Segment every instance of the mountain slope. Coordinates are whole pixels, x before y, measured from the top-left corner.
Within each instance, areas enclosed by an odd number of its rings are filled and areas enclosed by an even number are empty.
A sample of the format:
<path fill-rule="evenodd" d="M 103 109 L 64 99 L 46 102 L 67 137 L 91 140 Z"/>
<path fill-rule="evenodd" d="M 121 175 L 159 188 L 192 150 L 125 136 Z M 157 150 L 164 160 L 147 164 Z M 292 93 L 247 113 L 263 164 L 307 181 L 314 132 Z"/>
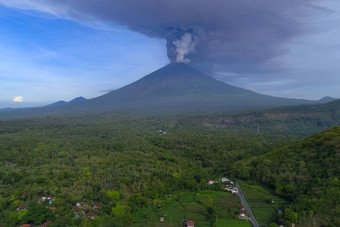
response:
<path fill-rule="evenodd" d="M 312 101 L 293 99 L 280 98 L 263 95 L 247 90 L 223 83 L 193 69 L 187 65 L 182 63 L 170 64 L 154 72 L 131 84 L 102 96 L 90 100 L 86 103 L 83 103 L 83 107 L 89 109 L 101 109 L 110 110 L 114 109 L 127 110 L 131 110 L 149 113 L 186 113 L 237 112 L 247 110 L 261 109 L 273 107 L 306 103 L 313 103 Z"/>
<path fill-rule="evenodd" d="M 333 226 L 327 224 L 327 219 L 335 224 L 340 224 L 340 219 L 335 220 L 335 217 L 339 217 L 340 213 L 340 183 L 339 179 L 340 173 L 340 127 L 336 127 L 315 135 L 294 144 L 288 147 L 285 147 L 262 156 L 250 158 L 248 161 L 236 163 L 239 175 L 243 178 L 254 179 L 275 187 L 275 192 L 280 195 L 285 197 L 293 202 L 291 208 L 300 215 L 302 219 L 306 219 L 315 214 L 321 215 L 318 220 L 316 226 Z M 329 216 L 328 218 L 321 217 L 324 215 Z M 337 211 L 334 210 L 337 206 Z"/>
<path fill-rule="evenodd" d="M 40 108 L 33 108 L 28 110 L 14 111 L 6 112 L 7 116 L 16 117 L 22 117 L 52 115 L 75 113 L 81 113 L 111 111 L 120 113 L 137 114 L 151 114 L 155 115 L 159 114 L 214 113 L 234 113 L 242 111 L 258 110 L 282 106 L 319 103 L 316 101 L 312 101 L 300 99 L 295 99 L 281 98 L 264 95 L 223 83 L 193 69 L 187 65 L 182 63 L 170 64 L 148 75 L 133 83 L 114 91 L 96 98 L 74 102 L 63 103 L 59 103 Z M 3 112 L 0 117 L 6 115 Z"/>

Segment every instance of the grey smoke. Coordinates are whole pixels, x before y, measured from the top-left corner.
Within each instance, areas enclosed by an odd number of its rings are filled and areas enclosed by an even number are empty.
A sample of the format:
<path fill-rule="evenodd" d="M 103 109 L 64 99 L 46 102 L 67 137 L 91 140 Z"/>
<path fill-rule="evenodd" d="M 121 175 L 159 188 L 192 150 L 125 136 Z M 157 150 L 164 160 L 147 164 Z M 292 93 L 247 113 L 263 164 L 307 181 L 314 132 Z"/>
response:
<path fill-rule="evenodd" d="M 49 11 L 61 16 L 84 21 L 104 21 L 108 23 L 116 23 L 126 26 L 130 29 L 152 37 L 161 38 L 167 40 L 167 53 L 171 62 L 186 62 L 204 71 L 242 73 L 240 74 L 254 73 L 258 74 L 285 69 L 285 64 L 272 64 L 271 60 L 287 52 L 285 44 L 298 35 L 307 31 L 303 26 L 306 15 L 321 9 L 316 9 L 309 0 L 212 0 L 170 0 L 166 1 L 154 0 L 103 0 L 99 1 L 87 0 L 24 0 L 25 4 L 31 4 L 36 8 Z"/>
<path fill-rule="evenodd" d="M 185 31 L 180 29 L 172 28 L 171 28 L 167 34 L 167 54 L 171 62 L 181 62 L 188 63 L 191 61 L 186 56 L 191 53 L 194 53 L 196 45 L 199 43 L 198 39 L 192 31 Z"/>

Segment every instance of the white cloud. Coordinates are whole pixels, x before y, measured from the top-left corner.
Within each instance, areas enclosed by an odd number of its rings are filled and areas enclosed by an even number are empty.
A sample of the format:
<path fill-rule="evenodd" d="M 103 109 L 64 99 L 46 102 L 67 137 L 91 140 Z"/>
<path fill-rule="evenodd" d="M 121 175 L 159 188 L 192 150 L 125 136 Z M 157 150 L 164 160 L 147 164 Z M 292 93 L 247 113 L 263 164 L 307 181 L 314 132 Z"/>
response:
<path fill-rule="evenodd" d="M 18 96 L 14 98 L 13 101 L 14 102 L 23 102 L 23 97 L 22 96 Z"/>

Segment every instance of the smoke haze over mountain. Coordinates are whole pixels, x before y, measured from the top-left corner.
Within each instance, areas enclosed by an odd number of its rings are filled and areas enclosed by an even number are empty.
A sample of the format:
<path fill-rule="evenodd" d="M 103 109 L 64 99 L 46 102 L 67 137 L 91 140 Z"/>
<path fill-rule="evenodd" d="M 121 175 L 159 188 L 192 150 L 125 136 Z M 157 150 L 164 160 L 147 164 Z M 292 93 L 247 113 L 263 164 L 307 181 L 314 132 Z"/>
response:
<path fill-rule="evenodd" d="M 300 19 L 311 10 L 318 11 L 306 0 L 297 1 L 291 0 L 280 1 L 260 0 L 256 1 L 246 0 L 214 0 L 210 1 L 200 0 L 176 0 L 168 1 L 146 0 L 104 0 L 99 2 L 88 0 L 64 0 L 54 1 L 50 0 L 38 1 L 23 1 L 17 0 L 16 2 L 36 8 L 61 16 L 85 21 L 94 20 L 99 20 L 121 24 L 133 30 L 144 34 L 148 36 L 162 38 L 167 40 L 167 53 L 171 62 L 184 62 L 207 69 L 212 68 L 219 71 L 227 69 L 230 71 L 243 73 L 259 71 L 273 70 L 273 66 L 265 63 L 282 54 L 286 51 L 283 45 L 290 39 L 303 31 Z"/>

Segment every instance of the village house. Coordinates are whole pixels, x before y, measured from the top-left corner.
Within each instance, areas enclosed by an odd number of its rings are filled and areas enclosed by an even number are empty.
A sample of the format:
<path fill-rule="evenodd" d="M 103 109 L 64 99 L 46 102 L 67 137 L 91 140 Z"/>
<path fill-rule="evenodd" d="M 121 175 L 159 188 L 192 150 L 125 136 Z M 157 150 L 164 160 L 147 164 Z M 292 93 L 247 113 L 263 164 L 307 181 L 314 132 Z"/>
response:
<path fill-rule="evenodd" d="M 185 227 L 194 227 L 194 223 L 193 220 L 187 220 L 185 224 Z"/>
<path fill-rule="evenodd" d="M 211 185 L 215 183 L 215 181 L 213 180 L 209 180 L 208 183 L 208 185 Z"/>
<path fill-rule="evenodd" d="M 246 220 L 248 220 L 249 219 L 247 215 L 246 216 L 246 212 L 245 208 L 242 207 L 239 211 L 239 219 Z"/>
<path fill-rule="evenodd" d="M 47 221 L 41 225 L 41 227 L 45 227 L 53 223 L 52 221 Z"/>
<path fill-rule="evenodd" d="M 234 195 L 238 195 L 238 189 L 235 187 L 229 186 L 227 186 L 223 189 L 225 190 L 232 193 Z"/>
<path fill-rule="evenodd" d="M 20 210 L 26 209 L 26 206 L 23 204 L 22 204 L 17 207 L 17 211 L 21 211 Z"/>
<path fill-rule="evenodd" d="M 163 135 L 167 134 L 167 131 L 161 129 L 157 131 L 161 134 L 165 134 Z"/>
<path fill-rule="evenodd" d="M 101 208 L 104 206 L 99 205 L 95 205 L 91 208 L 96 212 Z"/>
<path fill-rule="evenodd" d="M 96 217 L 96 213 L 95 215 L 93 212 L 89 212 L 84 215 L 92 220 Z"/>
<path fill-rule="evenodd" d="M 230 182 L 228 181 L 230 180 L 224 177 L 222 179 L 221 177 L 221 182 L 224 183 Z"/>
<path fill-rule="evenodd" d="M 234 195 L 238 195 L 238 189 L 237 188 L 233 188 L 232 193 Z"/>
<path fill-rule="evenodd" d="M 49 204 L 52 204 L 53 203 L 53 199 L 55 199 L 50 196 L 48 196 L 47 199 Z"/>

